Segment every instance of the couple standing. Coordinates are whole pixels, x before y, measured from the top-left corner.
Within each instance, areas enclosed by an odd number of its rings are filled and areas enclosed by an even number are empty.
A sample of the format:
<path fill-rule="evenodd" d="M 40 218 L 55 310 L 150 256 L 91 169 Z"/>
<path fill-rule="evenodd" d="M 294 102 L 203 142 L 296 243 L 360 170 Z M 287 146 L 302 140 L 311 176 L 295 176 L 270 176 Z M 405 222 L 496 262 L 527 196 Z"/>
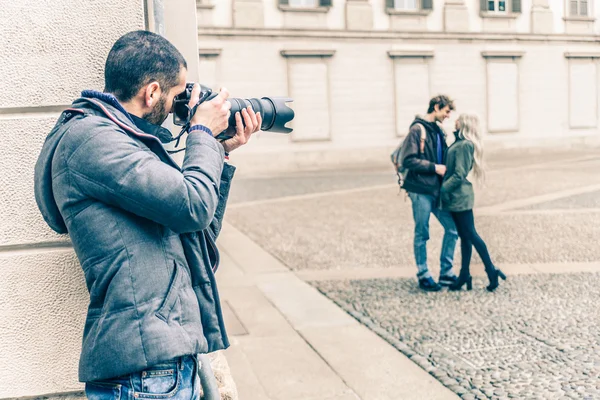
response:
<path fill-rule="evenodd" d="M 488 291 L 493 291 L 499 286 L 498 278 L 506 279 L 505 275 L 493 265 L 485 243 L 476 232 L 473 215 L 474 195 L 472 185 L 467 178 L 471 170 L 477 180 L 482 181 L 484 176 L 482 153 L 482 140 L 477 115 L 461 114 L 455 123 L 455 142 L 449 148 L 444 140 L 446 136 L 439 124 L 448 118 L 454 107 L 453 101 L 446 96 L 441 95 L 431 98 L 427 114 L 423 117 L 416 117 L 402 146 L 400 161 L 403 168 L 407 170 L 403 186 L 411 200 L 415 224 L 414 241 L 414 252 L 418 270 L 419 287 L 426 291 L 438 291 L 444 286 L 448 286 L 450 290 L 460 290 L 465 284 L 470 291 L 472 287 L 472 279 L 470 273 L 470 263 L 473 245 L 481 258 L 489 280 Z M 429 221 L 431 213 L 439 220 L 445 231 L 443 239 L 440 259 L 441 267 L 439 283 L 436 283 L 428 269 L 426 243 L 429 238 Z M 461 240 L 461 249 L 462 261 L 461 268 L 458 278 L 452 270 L 454 251 L 458 236 Z"/>

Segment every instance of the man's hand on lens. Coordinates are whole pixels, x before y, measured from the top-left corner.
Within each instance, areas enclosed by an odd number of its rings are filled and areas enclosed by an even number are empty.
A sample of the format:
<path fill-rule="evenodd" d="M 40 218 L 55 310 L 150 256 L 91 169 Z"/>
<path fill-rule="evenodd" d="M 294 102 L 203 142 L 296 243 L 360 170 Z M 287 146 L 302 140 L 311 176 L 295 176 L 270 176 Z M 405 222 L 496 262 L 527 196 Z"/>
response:
<path fill-rule="evenodd" d="M 210 129 L 215 137 L 228 127 L 228 122 L 231 112 L 230 113 L 231 104 L 225 100 L 229 97 L 229 93 L 226 88 L 222 88 L 217 96 L 211 100 L 203 102 L 197 109 L 191 121 L 191 125 L 203 125 Z M 188 105 L 191 109 L 199 100 L 200 88 L 199 84 L 194 84 L 194 87 L 192 91 Z"/>
<path fill-rule="evenodd" d="M 256 114 L 250 105 L 246 108 L 241 110 L 241 116 L 239 111 L 235 114 L 236 124 L 236 135 L 233 137 L 222 142 L 222 144 L 226 152 L 229 153 L 239 147 L 247 143 L 252 134 L 260 130 L 262 123 L 262 119 L 260 112 Z M 242 124 L 242 116 L 244 122 Z"/>

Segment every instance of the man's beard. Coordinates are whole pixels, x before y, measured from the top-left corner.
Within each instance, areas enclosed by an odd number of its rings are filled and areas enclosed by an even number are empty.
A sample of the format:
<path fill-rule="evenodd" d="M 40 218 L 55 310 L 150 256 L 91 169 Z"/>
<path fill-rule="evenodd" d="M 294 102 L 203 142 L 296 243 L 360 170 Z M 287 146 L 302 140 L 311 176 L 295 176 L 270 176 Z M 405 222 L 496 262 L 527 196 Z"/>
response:
<path fill-rule="evenodd" d="M 166 96 L 161 95 L 158 101 L 152 110 L 148 113 L 144 114 L 142 118 L 152 124 L 157 125 L 161 125 L 165 121 L 169 114 L 166 110 Z"/>

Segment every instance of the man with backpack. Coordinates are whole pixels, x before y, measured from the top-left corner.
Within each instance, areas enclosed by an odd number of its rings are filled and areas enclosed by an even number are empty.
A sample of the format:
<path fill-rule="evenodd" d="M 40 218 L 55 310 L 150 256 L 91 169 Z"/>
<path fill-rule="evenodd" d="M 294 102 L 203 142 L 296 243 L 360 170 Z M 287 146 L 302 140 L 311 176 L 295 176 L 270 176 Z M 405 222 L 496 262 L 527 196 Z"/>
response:
<path fill-rule="evenodd" d="M 417 275 L 420 289 L 427 291 L 439 291 L 442 286 L 448 286 L 458 280 L 452 269 L 455 247 L 458 237 L 456 227 L 449 212 L 440 210 L 440 189 L 443 177 L 446 171 L 445 157 L 448 146 L 445 141 L 445 134 L 439 125 L 449 116 L 454 107 L 453 101 L 445 95 L 439 95 L 430 100 L 428 112 L 424 117 L 417 116 L 411 125 L 409 132 L 402 145 L 399 157 L 400 169 L 404 170 L 402 186 L 408 193 L 412 203 L 413 215 L 415 223 L 414 246 L 414 252 L 418 271 Z M 440 259 L 441 269 L 438 283 L 436 283 L 428 269 L 426 243 L 429 238 L 429 220 L 432 213 L 439 220 L 445 231 L 443 239 Z"/>

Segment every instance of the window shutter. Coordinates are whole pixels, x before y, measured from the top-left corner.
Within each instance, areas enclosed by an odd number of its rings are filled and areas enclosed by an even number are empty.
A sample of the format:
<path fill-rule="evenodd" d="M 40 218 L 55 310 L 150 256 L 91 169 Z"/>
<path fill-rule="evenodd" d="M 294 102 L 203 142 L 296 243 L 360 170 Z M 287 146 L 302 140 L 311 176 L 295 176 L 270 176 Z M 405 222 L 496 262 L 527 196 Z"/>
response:
<path fill-rule="evenodd" d="M 279 4 L 282 5 L 289 5 L 289 0 L 279 0 Z"/>
<path fill-rule="evenodd" d="M 421 0 L 422 7 L 420 7 L 424 10 L 432 10 L 433 8 L 433 0 Z"/>
<path fill-rule="evenodd" d="M 483 12 L 488 11 L 487 0 L 480 0 L 480 10 Z"/>
<path fill-rule="evenodd" d="M 325 7 L 331 7 L 332 5 L 332 0 L 320 0 L 320 6 Z"/>
<path fill-rule="evenodd" d="M 515 13 L 521 13 L 521 0 L 512 0 L 512 12 Z"/>
<path fill-rule="evenodd" d="M 394 9 L 395 7 L 394 0 L 386 0 L 386 9 Z"/>

